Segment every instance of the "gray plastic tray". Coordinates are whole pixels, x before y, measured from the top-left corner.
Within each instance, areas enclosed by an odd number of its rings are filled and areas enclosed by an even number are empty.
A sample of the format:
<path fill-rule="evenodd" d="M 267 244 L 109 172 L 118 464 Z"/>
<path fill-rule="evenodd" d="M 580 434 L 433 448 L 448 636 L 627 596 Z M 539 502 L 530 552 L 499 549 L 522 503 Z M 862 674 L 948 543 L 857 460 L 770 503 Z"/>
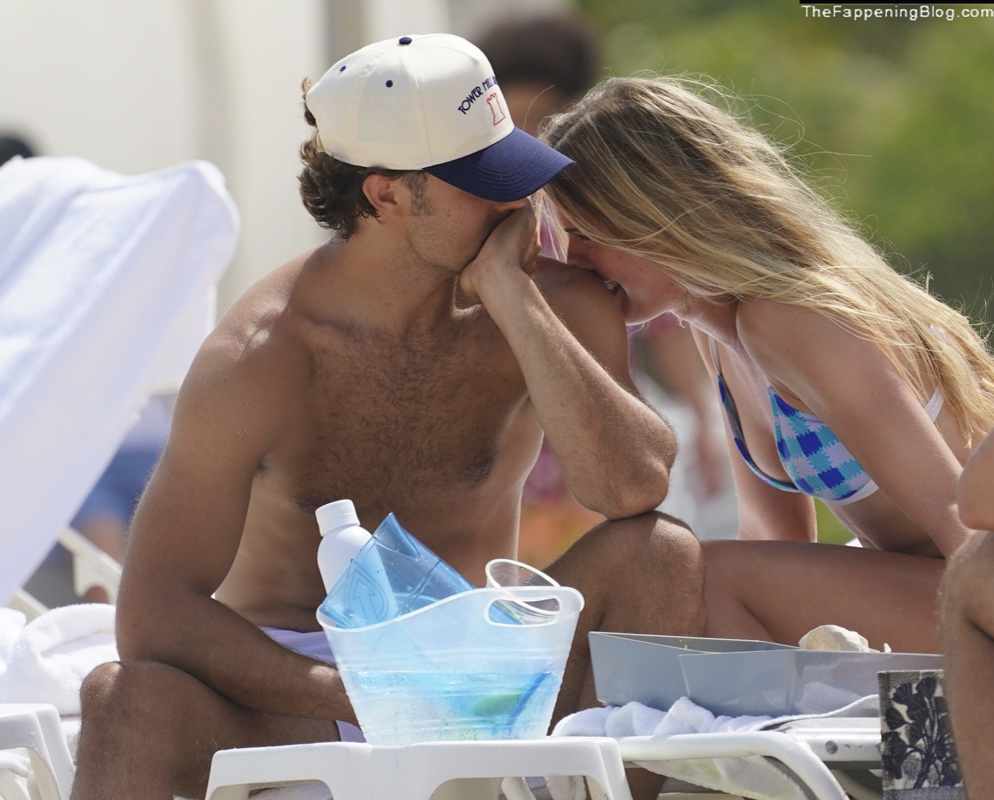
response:
<path fill-rule="evenodd" d="M 592 632 L 589 637 L 596 692 L 601 703 L 619 706 L 634 700 L 652 707 L 666 709 L 683 695 L 716 714 L 737 715 L 758 715 L 815 714 L 837 709 L 859 698 L 876 693 L 878 671 L 941 669 L 941 655 L 810 651 L 761 641 L 657 636 L 618 633 Z"/>
<path fill-rule="evenodd" d="M 684 655 L 697 654 L 794 649 L 784 645 L 750 640 L 721 639 L 601 632 L 590 632 L 589 639 L 597 699 L 608 705 L 622 705 L 631 701 L 637 701 L 654 708 L 666 709 L 679 698 L 689 694 L 680 659 Z"/>

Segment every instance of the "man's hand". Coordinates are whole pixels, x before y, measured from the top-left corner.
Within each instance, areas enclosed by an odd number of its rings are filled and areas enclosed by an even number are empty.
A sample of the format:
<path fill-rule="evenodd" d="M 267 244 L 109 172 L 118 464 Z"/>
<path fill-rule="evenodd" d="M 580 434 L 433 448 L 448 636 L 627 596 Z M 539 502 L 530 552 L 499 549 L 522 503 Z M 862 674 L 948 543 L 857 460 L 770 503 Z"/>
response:
<path fill-rule="evenodd" d="M 535 260 L 540 250 L 540 245 L 536 218 L 529 204 L 513 212 L 494 229 L 475 258 L 460 274 L 459 287 L 471 304 L 485 303 L 483 299 L 484 285 L 493 281 L 503 281 L 531 273 L 535 267 Z"/>
<path fill-rule="evenodd" d="M 574 497 L 587 508 L 616 520 L 653 510 L 663 499 L 668 489 L 668 472 L 677 448 L 672 430 L 640 397 L 630 377 L 626 325 L 616 302 L 601 282 L 590 273 L 534 256 L 539 246 L 535 234 L 536 224 L 530 209 L 520 209 L 500 224 L 463 274 L 462 287 L 468 296 L 482 303 L 506 339 L 522 371 L 531 402 Z"/>

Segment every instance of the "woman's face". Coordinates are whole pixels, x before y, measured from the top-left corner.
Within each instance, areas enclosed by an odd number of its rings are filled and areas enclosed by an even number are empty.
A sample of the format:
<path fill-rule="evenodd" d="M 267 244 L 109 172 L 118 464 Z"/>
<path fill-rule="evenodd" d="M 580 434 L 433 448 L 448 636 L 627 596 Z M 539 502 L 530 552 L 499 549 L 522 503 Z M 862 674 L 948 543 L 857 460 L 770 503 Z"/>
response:
<path fill-rule="evenodd" d="M 599 277 L 611 291 L 619 305 L 627 323 L 631 325 L 648 321 L 665 312 L 670 312 L 684 318 L 689 297 L 667 274 L 664 268 L 647 258 L 604 247 L 588 239 L 569 220 L 560 217 L 564 228 L 569 235 L 567 263 L 575 267 L 591 271 Z"/>

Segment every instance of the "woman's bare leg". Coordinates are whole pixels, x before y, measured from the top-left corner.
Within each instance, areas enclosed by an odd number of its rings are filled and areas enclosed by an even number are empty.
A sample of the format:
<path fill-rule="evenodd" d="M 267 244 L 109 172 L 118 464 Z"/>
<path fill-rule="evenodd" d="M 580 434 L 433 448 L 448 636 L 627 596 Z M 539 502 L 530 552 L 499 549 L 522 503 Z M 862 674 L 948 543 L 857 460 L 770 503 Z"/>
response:
<path fill-rule="evenodd" d="M 768 640 L 795 645 L 806 632 L 825 623 L 839 625 L 864 635 L 873 648 L 882 649 L 885 642 L 896 652 L 941 652 L 937 614 L 938 591 L 945 560 L 832 545 L 786 542 L 716 541 L 703 543 L 706 569 L 706 600 L 709 636 Z"/>

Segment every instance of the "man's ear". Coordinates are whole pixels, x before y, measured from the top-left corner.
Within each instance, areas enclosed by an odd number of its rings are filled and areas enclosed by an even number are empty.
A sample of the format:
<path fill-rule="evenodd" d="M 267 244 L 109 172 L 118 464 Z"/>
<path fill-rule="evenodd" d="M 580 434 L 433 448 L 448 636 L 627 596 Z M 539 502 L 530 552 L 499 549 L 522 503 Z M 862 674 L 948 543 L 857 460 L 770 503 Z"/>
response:
<path fill-rule="evenodd" d="M 393 178 L 373 173 L 364 178 L 362 190 L 380 218 L 386 218 L 402 216 L 406 213 L 407 198 L 399 189 L 399 179 Z"/>

